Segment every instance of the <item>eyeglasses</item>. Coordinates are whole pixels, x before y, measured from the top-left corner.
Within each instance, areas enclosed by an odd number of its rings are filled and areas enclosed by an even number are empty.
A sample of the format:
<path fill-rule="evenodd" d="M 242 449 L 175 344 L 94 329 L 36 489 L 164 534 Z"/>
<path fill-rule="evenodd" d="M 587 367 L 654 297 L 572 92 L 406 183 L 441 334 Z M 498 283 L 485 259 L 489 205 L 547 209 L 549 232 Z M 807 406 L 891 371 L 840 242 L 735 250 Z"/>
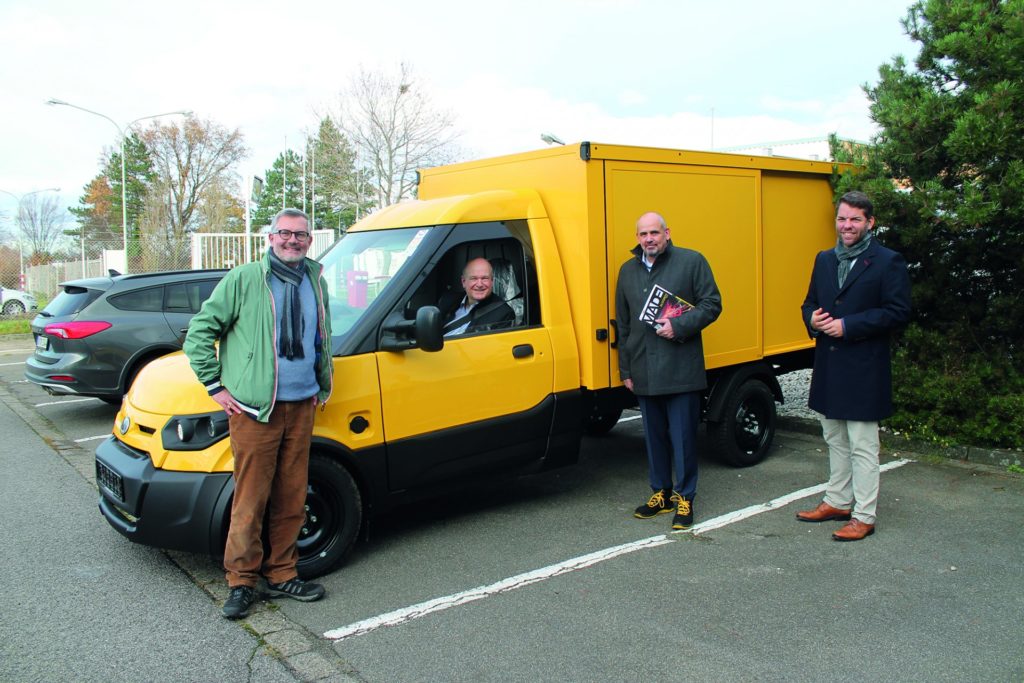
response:
<path fill-rule="evenodd" d="M 277 230 L 271 233 L 279 236 L 285 240 L 289 240 L 293 237 L 300 241 L 305 241 L 310 238 L 310 233 L 305 231 L 294 231 L 283 229 L 281 230 Z"/>

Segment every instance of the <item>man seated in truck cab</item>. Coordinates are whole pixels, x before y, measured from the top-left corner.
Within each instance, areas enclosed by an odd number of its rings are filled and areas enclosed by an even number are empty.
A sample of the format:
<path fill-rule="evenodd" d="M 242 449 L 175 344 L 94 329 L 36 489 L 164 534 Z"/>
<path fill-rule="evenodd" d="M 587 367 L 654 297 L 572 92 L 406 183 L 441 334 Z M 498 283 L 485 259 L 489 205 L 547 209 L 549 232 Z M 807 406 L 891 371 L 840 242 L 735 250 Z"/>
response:
<path fill-rule="evenodd" d="M 512 327 L 515 321 L 515 312 L 503 299 L 494 293 L 494 271 L 490 262 L 484 258 L 474 258 L 467 263 L 461 276 L 462 292 L 454 290 L 443 295 L 438 305 L 444 320 L 444 336 L 450 336 L 474 333 Z"/>

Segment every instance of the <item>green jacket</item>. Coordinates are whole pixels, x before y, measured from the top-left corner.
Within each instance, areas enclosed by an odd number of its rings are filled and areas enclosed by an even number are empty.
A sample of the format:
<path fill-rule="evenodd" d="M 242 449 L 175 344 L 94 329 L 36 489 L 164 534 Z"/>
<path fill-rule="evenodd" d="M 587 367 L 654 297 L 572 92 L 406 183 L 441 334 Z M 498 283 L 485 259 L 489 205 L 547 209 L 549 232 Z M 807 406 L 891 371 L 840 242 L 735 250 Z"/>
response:
<path fill-rule="evenodd" d="M 261 422 L 267 422 L 274 406 L 277 387 L 277 318 L 269 281 L 271 275 L 268 255 L 260 260 L 234 268 L 219 283 L 201 309 L 191 320 L 183 348 L 197 377 L 211 396 L 224 387 Z M 319 263 L 307 258 L 304 263 L 317 301 L 318 323 L 316 371 L 319 385 L 318 402 L 325 402 L 332 392 L 333 373 L 331 331 L 326 283 L 321 274 L 322 268 Z M 214 346 L 219 339 L 219 353 Z"/>

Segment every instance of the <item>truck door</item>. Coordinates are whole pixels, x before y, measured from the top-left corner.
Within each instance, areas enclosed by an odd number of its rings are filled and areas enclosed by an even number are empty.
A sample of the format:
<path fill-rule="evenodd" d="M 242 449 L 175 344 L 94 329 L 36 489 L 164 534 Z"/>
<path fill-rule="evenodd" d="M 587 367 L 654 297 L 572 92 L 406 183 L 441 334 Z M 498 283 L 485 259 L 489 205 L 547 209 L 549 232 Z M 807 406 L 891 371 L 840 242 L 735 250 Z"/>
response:
<path fill-rule="evenodd" d="M 540 325 L 529 282 L 535 277 L 525 229 L 513 236 L 504 222 L 457 226 L 444 246 L 437 270 L 410 299 L 419 303 L 453 295 L 462 299 L 460 276 L 467 261 L 482 256 L 495 265 L 493 292 L 508 302 L 516 314 L 509 327 L 445 338 L 444 348 L 437 353 L 415 349 L 399 352 L 377 351 L 390 489 L 401 491 L 522 464 L 544 457 L 554 411 L 553 382 L 553 359 L 548 332 Z M 423 296 L 425 286 L 434 296 Z"/>

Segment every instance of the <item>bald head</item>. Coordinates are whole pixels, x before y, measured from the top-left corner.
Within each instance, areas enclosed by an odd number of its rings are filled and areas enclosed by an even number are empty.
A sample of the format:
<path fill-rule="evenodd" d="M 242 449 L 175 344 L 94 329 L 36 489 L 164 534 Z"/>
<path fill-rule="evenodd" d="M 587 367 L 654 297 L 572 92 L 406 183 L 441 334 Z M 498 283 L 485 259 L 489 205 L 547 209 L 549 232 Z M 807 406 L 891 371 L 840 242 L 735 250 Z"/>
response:
<path fill-rule="evenodd" d="M 664 252 L 670 237 L 669 230 L 662 215 L 652 211 L 641 215 L 636 224 L 638 243 L 643 251 L 646 258 L 649 262 L 653 262 L 655 258 Z"/>
<path fill-rule="evenodd" d="M 466 293 L 467 302 L 479 302 L 490 296 L 493 286 L 493 269 L 489 261 L 484 258 L 477 258 L 469 261 L 464 268 L 461 280 L 462 285 Z"/>

